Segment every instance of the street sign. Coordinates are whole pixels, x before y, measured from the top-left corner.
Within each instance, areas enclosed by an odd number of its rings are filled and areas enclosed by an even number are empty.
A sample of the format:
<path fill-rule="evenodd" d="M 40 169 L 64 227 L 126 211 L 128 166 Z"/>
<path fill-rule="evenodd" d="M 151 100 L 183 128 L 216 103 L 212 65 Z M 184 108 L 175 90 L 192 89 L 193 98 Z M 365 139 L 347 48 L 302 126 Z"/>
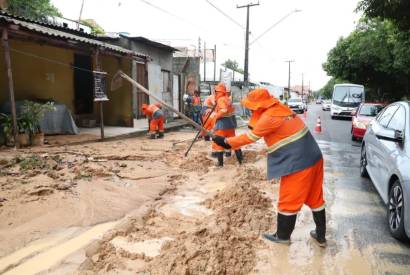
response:
<path fill-rule="evenodd" d="M 102 101 L 107 101 L 109 100 L 106 93 L 107 89 L 106 88 L 106 78 L 107 74 L 106 72 L 94 71 L 93 70 L 94 78 L 94 100 L 95 102 Z"/>

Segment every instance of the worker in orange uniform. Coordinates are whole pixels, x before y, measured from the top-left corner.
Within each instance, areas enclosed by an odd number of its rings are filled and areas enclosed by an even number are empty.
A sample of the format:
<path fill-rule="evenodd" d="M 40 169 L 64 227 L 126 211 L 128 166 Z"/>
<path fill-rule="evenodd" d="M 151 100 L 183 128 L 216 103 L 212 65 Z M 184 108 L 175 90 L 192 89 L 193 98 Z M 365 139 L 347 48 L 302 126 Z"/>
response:
<path fill-rule="evenodd" d="M 154 139 L 156 138 L 156 134 L 158 131 L 158 138 L 163 138 L 164 136 L 164 113 L 162 109 L 158 107 L 158 103 L 154 104 L 146 105 L 148 104 L 142 104 L 142 112 L 148 117 L 149 121 L 149 127 L 150 139 Z"/>
<path fill-rule="evenodd" d="M 226 88 L 224 84 L 220 82 L 215 88 L 216 109 L 215 110 L 216 113 L 215 118 L 216 121 L 214 129 L 214 134 L 220 136 L 226 137 L 226 138 L 235 136 L 235 129 L 237 125 L 236 119 L 234 113 L 234 108 L 231 101 L 228 96 Z M 218 162 L 218 166 L 222 167 L 224 162 L 223 161 L 225 148 L 230 154 L 231 148 L 226 148 L 217 144 L 218 143 L 213 142 L 212 145 L 213 154 L 217 156 Z M 239 147 L 232 146 L 238 161 L 241 165 L 243 159 L 242 152 Z"/>
<path fill-rule="evenodd" d="M 210 131 L 214 128 L 216 120 L 215 119 L 215 115 L 214 108 L 216 104 L 215 94 L 212 94 L 205 99 L 204 104 L 201 111 L 201 121 L 203 126 L 206 130 Z M 205 141 L 210 141 L 210 136 L 208 135 L 203 131 L 202 130 L 201 135 Z"/>
<path fill-rule="evenodd" d="M 192 120 L 199 124 L 201 124 L 201 120 L 200 116 L 202 108 L 201 104 L 201 100 L 199 91 L 197 90 L 194 91 L 193 100 L 193 109 Z"/>
<path fill-rule="evenodd" d="M 325 235 L 326 229 L 325 202 L 323 196 L 323 160 L 321 151 L 315 140 L 301 119 L 297 116 L 286 106 L 282 104 L 265 89 L 257 89 L 250 92 L 242 101 L 242 105 L 252 111 L 250 122 L 250 130 L 246 133 L 239 136 L 228 138 L 224 136 L 217 136 L 212 139 L 215 143 L 224 148 L 238 148 L 263 138 L 268 147 L 268 179 L 281 178 L 279 194 L 277 222 L 277 231 L 273 234 L 265 233 L 263 237 L 273 242 L 280 243 L 290 243 L 290 237 L 295 225 L 297 215 L 304 203 L 312 209 L 316 229 L 310 232 L 311 237 L 321 246 L 326 246 L 326 240 Z"/>

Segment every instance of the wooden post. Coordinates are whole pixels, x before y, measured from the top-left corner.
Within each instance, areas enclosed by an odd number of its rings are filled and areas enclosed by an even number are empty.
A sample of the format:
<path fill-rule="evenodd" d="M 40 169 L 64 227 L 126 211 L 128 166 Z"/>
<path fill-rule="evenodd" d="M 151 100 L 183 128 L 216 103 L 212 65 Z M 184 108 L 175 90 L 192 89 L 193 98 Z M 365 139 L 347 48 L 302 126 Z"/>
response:
<path fill-rule="evenodd" d="M 10 50 L 8 40 L 8 31 L 6 27 L 3 28 L 2 37 L 2 42 L 4 50 L 5 58 L 5 62 L 8 80 L 9 92 L 11 109 L 12 115 L 13 124 L 13 128 L 14 142 L 16 146 L 17 144 L 17 136 L 18 132 L 17 125 L 17 121 L 16 110 L 14 92 L 14 87 L 12 74 L 11 65 Z"/>
<path fill-rule="evenodd" d="M 103 105 L 103 101 L 99 101 L 100 117 L 100 134 L 101 140 L 104 140 L 104 135 L 105 137 L 104 130 L 104 120 Z M 97 71 L 101 71 L 100 53 L 99 49 L 98 48 L 95 52 L 95 61 L 96 69 Z"/>

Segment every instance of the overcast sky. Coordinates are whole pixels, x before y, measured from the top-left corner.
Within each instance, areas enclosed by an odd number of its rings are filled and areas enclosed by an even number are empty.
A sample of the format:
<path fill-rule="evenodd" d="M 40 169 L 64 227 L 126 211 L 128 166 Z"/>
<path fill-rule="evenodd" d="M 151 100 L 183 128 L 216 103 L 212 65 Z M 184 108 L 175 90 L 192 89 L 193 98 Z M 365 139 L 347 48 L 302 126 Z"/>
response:
<path fill-rule="evenodd" d="M 310 82 L 312 89 L 319 89 L 330 79 L 322 69 L 322 64 L 326 59 L 328 51 L 333 47 L 341 36 L 347 36 L 354 28 L 361 15 L 354 12 L 357 5 L 358 0 L 288 0 L 276 1 L 260 0 L 260 5 L 250 8 L 250 20 L 251 42 L 276 22 L 297 8 L 302 12 L 293 13 L 250 46 L 249 67 L 250 79 L 254 81 L 265 81 L 282 86 L 287 86 L 288 78 L 288 65 L 283 61 L 291 59 L 296 61 L 291 65 L 291 85 L 301 84 L 303 72 L 306 86 Z M 217 44 L 217 64 L 223 63 L 228 58 L 236 60 L 243 69 L 245 32 L 243 28 L 246 24 L 246 9 L 237 9 L 235 6 L 250 3 L 242 0 L 96 0 L 85 0 L 82 19 L 93 18 L 108 32 L 128 32 L 134 35 L 162 41 L 173 46 L 198 47 L 198 37 L 207 42 L 207 48 Z M 52 0 L 52 2 L 62 13 L 67 18 L 78 19 L 82 0 Z M 234 20 L 231 20 L 212 7 L 208 2 L 212 3 Z"/>

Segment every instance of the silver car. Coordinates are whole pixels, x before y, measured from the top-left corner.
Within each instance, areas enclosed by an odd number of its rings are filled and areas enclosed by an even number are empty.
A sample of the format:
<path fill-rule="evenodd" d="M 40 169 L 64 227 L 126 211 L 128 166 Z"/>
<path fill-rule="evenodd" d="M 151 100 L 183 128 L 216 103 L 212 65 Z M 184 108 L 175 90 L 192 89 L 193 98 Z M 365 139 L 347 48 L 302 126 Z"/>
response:
<path fill-rule="evenodd" d="M 363 177 L 369 176 L 384 202 L 387 204 L 387 220 L 391 234 L 398 239 L 404 240 L 410 237 L 410 102 L 396 102 L 384 108 L 370 124 L 366 132 L 362 143 L 361 150 L 360 172 Z"/>

